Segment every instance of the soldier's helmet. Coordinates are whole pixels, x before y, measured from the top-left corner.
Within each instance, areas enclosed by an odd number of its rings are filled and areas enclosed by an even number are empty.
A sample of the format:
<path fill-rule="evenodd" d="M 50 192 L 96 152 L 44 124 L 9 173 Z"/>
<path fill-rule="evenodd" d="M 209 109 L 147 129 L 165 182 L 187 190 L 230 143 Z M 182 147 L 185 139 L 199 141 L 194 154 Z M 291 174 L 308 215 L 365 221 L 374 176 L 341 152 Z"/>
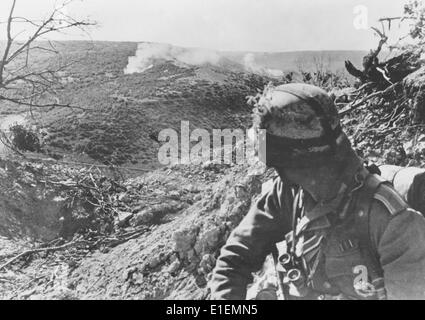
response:
<path fill-rule="evenodd" d="M 274 167 L 302 167 L 320 165 L 327 162 L 341 154 L 341 150 L 352 149 L 347 137 L 342 130 L 336 106 L 325 91 L 315 86 L 304 84 L 287 84 L 276 87 L 269 87 L 258 97 L 254 111 L 254 127 L 259 135 L 259 158 L 269 166 Z"/>

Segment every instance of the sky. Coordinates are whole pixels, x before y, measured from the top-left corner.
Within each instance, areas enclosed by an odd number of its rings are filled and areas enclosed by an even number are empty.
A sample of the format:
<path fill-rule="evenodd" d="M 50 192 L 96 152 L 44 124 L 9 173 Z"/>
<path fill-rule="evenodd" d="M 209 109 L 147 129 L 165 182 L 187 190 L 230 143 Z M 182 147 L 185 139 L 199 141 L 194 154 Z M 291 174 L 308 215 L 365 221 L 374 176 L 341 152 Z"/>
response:
<path fill-rule="evenodd" d="M 68 9 L 68 13 L 75 17 L 88 18 L 97 22 L 98 26 L 90 31 L 90 37 L 78 31 L 67 35 L 56 35 L 52 37 L 56 40 L 85 39 L 115 41 L 146 41 L 166 43 L 188 47 L 196 47 L 228 51 L 250 51 L 271 52 L 309 50 L 367 50 L 376 47 L 378 39 L 369 28 L 378 25 L 377 20 L 384 16 L 398 16 L 402 14 L 403 6 L 407 0 L 190 0 L 76 0 Z M 50 11 L 57 0 L 17 0 L 16 14 L 32 18 L 40 18 Z M 0 0 L 0 21 L 6 19 L 11 0 Z M 5 38 L 4 23 L 0 28 L 0 40 Z M 14 30 L 19 31 L 19 25 Z"/>

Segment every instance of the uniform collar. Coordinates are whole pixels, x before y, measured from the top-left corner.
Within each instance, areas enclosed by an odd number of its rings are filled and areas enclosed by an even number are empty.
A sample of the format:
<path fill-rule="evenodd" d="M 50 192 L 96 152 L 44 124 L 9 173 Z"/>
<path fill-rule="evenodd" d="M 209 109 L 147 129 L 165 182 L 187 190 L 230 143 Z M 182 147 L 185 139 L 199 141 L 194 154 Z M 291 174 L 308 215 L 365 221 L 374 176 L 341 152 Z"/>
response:
<path fill-rule="evenodd" d="M 347 194 L 356 186 L 356 175 L 360 174 L 364 176 L 366 171 L 361 160 L 358 165 L 348 168 L 343 174 L 343 178 L 341 187 L 336 197 L 332 200 L 325 203 L 319 202 L 311 209 L 306 211 L 304 216 L 298 224 L 300 229 L 305 230 L 317 230 L 330 227 L 331 224 L 327 216 L 332 213 L 339 213 L 343 208 L 347 200 Z M 297 233 L 302 231 L 297 229 Z"/>
<path fill-rule="evenodd" d="M 347 184 L 343 183 L 336 197 L 332 200 L 328 202 L 324 203 L 320 202 L 316 204 L 313 208 L 305 212 L 305 217 L 311 222 L 320 218 L 332 212 L 336 212 L 340 206 L 346 194 L 347 188 Z"/>

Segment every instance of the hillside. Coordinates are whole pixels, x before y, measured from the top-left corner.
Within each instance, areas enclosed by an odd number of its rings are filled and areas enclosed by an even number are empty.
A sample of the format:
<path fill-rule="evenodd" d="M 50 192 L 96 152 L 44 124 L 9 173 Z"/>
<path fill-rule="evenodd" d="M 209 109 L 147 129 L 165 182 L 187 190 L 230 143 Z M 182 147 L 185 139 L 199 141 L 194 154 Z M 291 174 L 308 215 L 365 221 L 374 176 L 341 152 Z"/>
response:
<path fill-rule="evenodd" d="M 136 53 L 136 43 L 64 43 L 60 46 L 64 60 L 78 61 L 62 72 L 63 88 L 57 89 L 57 96 L 60 101 L 86 108 L 88 110 L 51 110 L 40 113 L 36 123 L 47 131 L 45 142 L 50 153 L 78 159 L 91 159 L 105 164 L 130 165 L 145 169 L 156 167 L 156 156 L 159 145 L 155 140 L 162 129 L 172 128 L 178 130 L 182 121 L 189 121 L 192 128 L 203 128 L 209 130 L 215 128 L 244 128 L 248 123 L 245 118 L 249 113 L 246 103 L 246 96 L 264 86 L 268 80 L 252 74 L 230 71 L 221 66 L 207 65 L 176 65 L 173 61 L 157 60 L 152 68 L 141 73 L 125 74 L 124 70 L 130 57 Z"/>

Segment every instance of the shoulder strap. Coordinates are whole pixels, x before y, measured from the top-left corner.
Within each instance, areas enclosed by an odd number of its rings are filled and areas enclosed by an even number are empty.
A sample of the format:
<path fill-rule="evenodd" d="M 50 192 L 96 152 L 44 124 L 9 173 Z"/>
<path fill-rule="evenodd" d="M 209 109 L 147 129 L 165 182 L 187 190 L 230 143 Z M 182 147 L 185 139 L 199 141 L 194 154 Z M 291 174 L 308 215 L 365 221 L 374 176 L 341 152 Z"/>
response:
<path fill-rule="evenodd" d="M 388 182 L 384 180 L 378 175 L 371 174 L 364 180 L 364 186 L 360 191 L 357 198 L 355 209 L 355 217 L 357 232 L 359 236 L 359 242 L 362 253 L 367 260 L 371 263 L 370 270 L 372 278 L 382 278 L 383 274 L 376 249 L 372 243 L 370 235 L 370 213 L 375 194 L 380 186 Z"/>
<path fill-rule="evenodd" d="M 378 175 L 371 174 L 365 179 L 363 188 L 360 189 L 355 207 L 355 222 L 359 239 L 359 244 L 362 254 L 368 263 L 369 271 L 372 283 L 377 290 L 377 298 L 381 300 L 385 300 L 387 296 L 385 288 L 384 278 L 384 274 L 379 260 L 379 256 L 377 250 L 372 241 L 370 234 L 370 214 L 373 201 L 376 200 L 383 204 L 391 215 L 395 215 L 405 210 L 408 206 L 391 186 L 391 183 L 385 180 Z"/>

